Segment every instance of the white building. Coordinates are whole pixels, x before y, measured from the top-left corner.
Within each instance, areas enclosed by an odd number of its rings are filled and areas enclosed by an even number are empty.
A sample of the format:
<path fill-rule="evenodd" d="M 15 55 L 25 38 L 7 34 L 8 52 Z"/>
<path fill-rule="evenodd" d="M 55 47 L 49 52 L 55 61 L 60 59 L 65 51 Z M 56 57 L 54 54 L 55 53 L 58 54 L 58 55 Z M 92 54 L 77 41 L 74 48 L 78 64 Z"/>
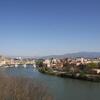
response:
<path fill-rule="evenodd" d="M 50 67 L 51 65 L 51 60 L 47 59 L 43 62 L 43 63 L 47 65 L 47 67 Z"/>
<path fill-rule="evenodd" d="M 7 64 L 6 63 L 5 59 L 4 61 L 0 61 L 0 66 Z"/>

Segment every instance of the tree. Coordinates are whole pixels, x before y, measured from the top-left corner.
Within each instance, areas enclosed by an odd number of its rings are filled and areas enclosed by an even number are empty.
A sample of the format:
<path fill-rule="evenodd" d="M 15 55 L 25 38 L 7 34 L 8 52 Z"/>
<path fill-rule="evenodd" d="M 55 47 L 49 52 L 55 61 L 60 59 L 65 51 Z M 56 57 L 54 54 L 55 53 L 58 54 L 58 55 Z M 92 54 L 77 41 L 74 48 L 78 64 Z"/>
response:
<path fill-rule="evenodd" d="M 86 65 L 82 64 L 81 64 L 78 66 L 80 70 L 85 70 L 86 69 Z"/>
<path fill-rule="evenodd" d="M 42 60 L 37 60 L 36 62 L 36 66 L 39 67 L 43 67 L 44 65 Z"/>
<path fill-rule="evenodd" d="M 95 63 L 90 63 L 86 65 L 91 68 L 96 68 L 98 65 Z"/>
<path fill-rule="evenodd" d="M 98 64 L 98 68 L 100 68 L 100 61 Z"/>
<path fill-rule="evenodd" d="M 64 63 L 63 66 L 63 70 L 65 71 L 69 71 L 71 67 L 74 67 L 72 65 L 68 63 Z"/>

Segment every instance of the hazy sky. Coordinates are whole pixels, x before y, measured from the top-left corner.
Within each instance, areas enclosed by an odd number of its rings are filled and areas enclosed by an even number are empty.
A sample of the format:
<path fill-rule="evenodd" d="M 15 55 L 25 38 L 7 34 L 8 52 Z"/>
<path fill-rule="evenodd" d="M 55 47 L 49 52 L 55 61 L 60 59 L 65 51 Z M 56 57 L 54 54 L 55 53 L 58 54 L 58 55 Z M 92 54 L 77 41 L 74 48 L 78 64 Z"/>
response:
<path fill-rule="evenodd" d="M 83 51 L 100 51 L 100 0 L 0 0 L 0 53 L 3 54 L 11 55 L 32 56 L 38 56 L 56 54 L 61 54 L 74 52 Z"/>

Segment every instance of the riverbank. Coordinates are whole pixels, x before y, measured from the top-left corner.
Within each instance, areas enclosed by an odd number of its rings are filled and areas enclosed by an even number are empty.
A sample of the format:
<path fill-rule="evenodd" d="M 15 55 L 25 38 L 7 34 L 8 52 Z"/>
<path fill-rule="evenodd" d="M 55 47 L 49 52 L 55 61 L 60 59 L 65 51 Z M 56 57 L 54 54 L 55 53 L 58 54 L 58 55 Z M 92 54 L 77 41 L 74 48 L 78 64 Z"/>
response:
<path fill-rule="evenodd" d="M 43 68 L 39 68 L 38 71 L 44 74 L 46 74 L 56 76 L 65 78 L 69 78 L 81 80 L 95 82 L 100 82 L 100 75 L 89 74 L 75 73 L 64 72 L 58 71 L 54 71 L 50 69 L 45 68 L 47 69 Z"/>
<path fill-rule="evenodd" d="M 89 100 L 87 99 L 96 100 L 100 100 L 100 95 L 99 97 L 100 89 L 100 83 L 98 82 L 81 81 L 76 80 L 78 79 L 65 78 L 57 77 L 49 75 L 44 74 L 39 72 L 38 70 L 34 70 L 33 68 L 21 68 L 17 67 L 19 68 L 8 68 L 2 69 L 0 70 L 0 74 L 7 76 L 14 77 L 25 78 L 29 78 L 33 79 L 34 82 L 38 84 L 38 83 L 43 85 L 45 87 L 46 85 L 47 89 L 47 90 L 53 98 L 52 100 L 54 99 L 55 100 Z M 23 86 L 24 86 L 25 89 L 25 86 L 24 85 L 28 82 L 30 81 L 25 81 Z M 3 90 L 6 92 L 7 90 L 7 88 L 4 87 Z M 0 83 L 5 86 L 5 84 L 2 84 L 0 79 Z M 34 95 L 35 92 L 34 91 L 32 95 Z M 39 98 L 39 94 L 38 92 L 38 96 Z M 23 84 L 22 81 L 21 84 Z M 6 83 L 8 83 L 7 81 Z M 35 90 L 37 90 L 36 88 Z M 23 93 L 22 91 L 21 93 Z M 0 100 L 2 100 L 1 98 Z M 32 98 L 31 100 L 33 100 Z M 35 100 L 37 100 L 36 98 Z M 4 89 L 5 88 L 5 91 Z M 3 91 L 2 92 L 3 94 Z"/>

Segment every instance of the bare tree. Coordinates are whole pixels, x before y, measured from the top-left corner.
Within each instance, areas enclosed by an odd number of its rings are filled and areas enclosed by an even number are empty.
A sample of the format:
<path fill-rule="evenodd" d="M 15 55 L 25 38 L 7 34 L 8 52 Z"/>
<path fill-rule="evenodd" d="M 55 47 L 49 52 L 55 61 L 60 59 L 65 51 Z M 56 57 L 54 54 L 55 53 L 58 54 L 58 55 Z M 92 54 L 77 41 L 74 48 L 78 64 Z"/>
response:
<path fill-rule="evenodd" d="M 38 82 L 38 81 L 35 80 L 35 81 L 31 79 L 27 78 L 12 77 L 8 77 L 0 76 L 0 100 L 53 100 L 52 96 L 50 94 L 48 91 L 47 87 L 46 87 Z"/>

